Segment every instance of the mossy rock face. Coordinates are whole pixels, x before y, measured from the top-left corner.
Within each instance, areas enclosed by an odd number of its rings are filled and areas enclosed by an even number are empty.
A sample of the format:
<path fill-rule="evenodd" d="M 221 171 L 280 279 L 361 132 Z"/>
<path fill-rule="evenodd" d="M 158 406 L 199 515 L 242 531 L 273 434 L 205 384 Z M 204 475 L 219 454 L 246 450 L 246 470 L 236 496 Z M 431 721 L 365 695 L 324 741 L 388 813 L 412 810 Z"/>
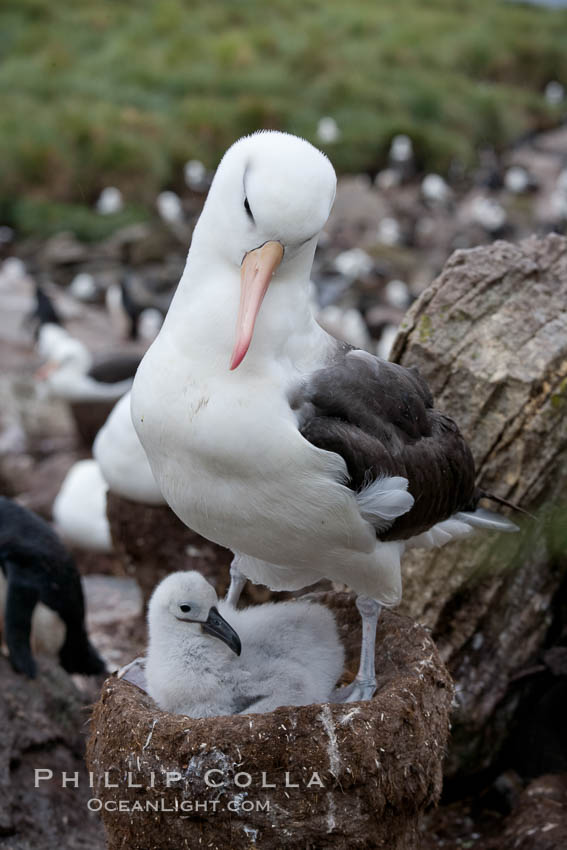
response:
<path fill-rule="evenodd" d="M 379 688 L 372 701 L 341 705 L 329 704 L 282 708 L 264 715 L 242 715 L 195 719 L 160 711 L 146 693 L 124 679 L 108 678 L 93 714 L 87 764 L 94 775 L 93 795 L 101 800 L 109 849 L 150 850 L 204 846 L 214 848 L 377 848 L 412 850 L 417 846 L 417 824 L 420 813 L 438 799 L 442 778 L 442 762 L 448 735 L 448 720 L 453 691 L 451 681 L 426 630 L 408 619 L 384 610 L 379 622 L 376 651 Z M 356 668 L 360 642 L 360 619 L 351 595 L 327 593 L 315 597 L 335 611 L 351 674 Z M 115 801 L 122 799 L 125 812 L 116 811 Z"/>
<path fill-rule="evenodd" d="M 564 530 L 567 494 L 567 239 L 552 233 L 544 238 L 531 237 L 514 245 L 500 240 L 491 245 L 453 253 L 440 275 L 410 308 L 393 348 L 392 358 L 406 367 L 416 366 L 430 386 L 437 408 L 455 419 L 474 456 L 479 487 L 527 510 L 533 517 L 515 513 L 510 517 L 521 527 L 518 535 L 479 534 L 437 550 L 406 552 L 403 561 L 404 588 L 403 611 L 431 628 L 441 654 L 457 684 L 459 700 L 454 716 L 451 750 L 445 767 L 449 775 L 469 775 L 491 767 L 503 746 L 520 705 L 522 690 L 516 685 L 518 672 L 537 665 L 551 634 L 561 634 L 565 624 L 562 600 L 566 546 Z M 488 502 L 483 506 L 506 514 L 504 506 Z"/>

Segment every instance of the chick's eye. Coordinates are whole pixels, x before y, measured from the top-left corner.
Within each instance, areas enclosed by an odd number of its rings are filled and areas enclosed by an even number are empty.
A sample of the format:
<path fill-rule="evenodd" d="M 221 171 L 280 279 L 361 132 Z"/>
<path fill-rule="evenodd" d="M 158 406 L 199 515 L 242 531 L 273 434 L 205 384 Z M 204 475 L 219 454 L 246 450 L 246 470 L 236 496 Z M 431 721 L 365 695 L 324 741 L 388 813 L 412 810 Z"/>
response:
<path fill-rule="evenodd" d="M 183 604 L 185 605 L 180 605 L 180 610 L 184 613 L 191 611 L 191 606 L 187 605 Z"/>
<path fill-rule="evenodd" d="M 254 221 L 254 219 L 250 206 L 248 199 L 245 196 L 244 203 L 244 207 L 247 214 L 249 218 L 253 221 Z"/>

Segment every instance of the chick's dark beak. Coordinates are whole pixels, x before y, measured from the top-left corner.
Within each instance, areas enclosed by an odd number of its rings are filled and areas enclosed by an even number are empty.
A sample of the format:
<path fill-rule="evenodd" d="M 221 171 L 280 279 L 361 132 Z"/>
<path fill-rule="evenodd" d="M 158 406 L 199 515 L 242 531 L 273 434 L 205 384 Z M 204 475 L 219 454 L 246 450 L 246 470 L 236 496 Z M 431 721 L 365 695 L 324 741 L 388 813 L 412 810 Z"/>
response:
<path fill-rule="evenodd" d="M 220 614 L 215 606 L 211 607 L 206 623 L 202 623 L 202 630 L 207 633 L 223 641 L 239 657 L 241 653 L 241 642 L 237 633 Z"/>

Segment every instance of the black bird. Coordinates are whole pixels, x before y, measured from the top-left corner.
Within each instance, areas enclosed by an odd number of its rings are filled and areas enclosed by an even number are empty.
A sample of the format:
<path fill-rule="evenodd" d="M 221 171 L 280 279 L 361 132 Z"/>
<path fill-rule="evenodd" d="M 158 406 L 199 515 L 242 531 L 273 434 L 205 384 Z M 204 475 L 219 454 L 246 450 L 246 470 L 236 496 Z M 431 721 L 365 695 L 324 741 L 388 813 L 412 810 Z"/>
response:
<path fill-rule="evenodd" d="M 42 603 L 57 614 L 65 626 L 65 638 L 59 653 L 61 665 L 68 673 L 99 674 L 106 672 L 105 664 L 89 640 L 85 625 L 85 606 L 80 578 L 72 558 L 51 527 L 42 519 L 27 509 L 4 497 L 0 497 L 0 566 L 7 583 L 6 601 L 4 615 L 4 630 L 11 663 L 14 669 L 32 678 L 36 676 L 37 669 L 30 643 L 33 610 L 38 603 Z"/>
<path fill-rule="evenodd" d="M 63 326 L 63 322 L 52 301 L 43 289 L 40 284 L 36 284 L 35 293 L 35 304 L 33 310 L 25 317 L 24 324 L 30 328 L 33 332 L 34 337 L 37 341 L 42 325 L 49 324 Z"/>
<path fill-rule="evenodd" d="M 165 294 L 149 293 L 134 275 L 127 273 L 122 278 L 119 284 L 113 284 L 108 287 L 106 295 L 106 306 L 115 330 L 125 339 L 136 340 L 145 340 L 151 342 L 157 333 L 165 315 L 172 297 L 171 293 Z M 144 334 L 144 317 L 146 321 L 146 330 Z"/>

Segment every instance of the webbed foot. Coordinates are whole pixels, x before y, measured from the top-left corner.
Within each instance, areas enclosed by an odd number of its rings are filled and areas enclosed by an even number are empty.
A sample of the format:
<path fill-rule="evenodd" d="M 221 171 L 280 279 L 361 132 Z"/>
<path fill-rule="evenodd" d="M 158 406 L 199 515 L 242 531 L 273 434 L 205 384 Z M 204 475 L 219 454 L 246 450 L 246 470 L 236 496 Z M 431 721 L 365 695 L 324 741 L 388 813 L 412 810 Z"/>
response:
<path fill-rule="evenodd" d="M 335 703 L 350 703 L 360 701 L 366 701 L 371 699 L 376 691 L 377 685 L 375 680 L 362 680 L 356 679 L 350 684 L 343 687 L 335 688 L 330 697 L 330 702 Z"/>

